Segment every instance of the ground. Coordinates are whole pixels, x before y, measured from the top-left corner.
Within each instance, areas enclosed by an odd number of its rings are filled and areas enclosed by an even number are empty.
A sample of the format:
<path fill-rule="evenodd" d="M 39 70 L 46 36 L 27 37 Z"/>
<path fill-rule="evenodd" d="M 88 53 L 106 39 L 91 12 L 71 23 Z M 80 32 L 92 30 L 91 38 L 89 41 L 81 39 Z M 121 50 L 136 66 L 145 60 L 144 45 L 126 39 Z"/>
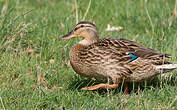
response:
<path fill-rule="evenodd" d="M 101 38 L 108 37 L 127 38 L 125 39 L 133 40 L 145 46 L 162 52 L 172 54 L 168 61 L 177 62 L 177 20 L 175 17 L 175 0 L 101 0 L 92 0 L 89 8 L 88 8 L 89 0 L 77 0 L 77 6 L 75 1 L 63 0 L 0 0 L 0 74 L 0 109 L 20 109 L 49 109 L 53 110 L 62 109 L 84 110 L 88 109 L 105 110 L 123 109 L 132 110 L 136 110 L 167 109 L 172 110 L 177 108 L 177 70 L 160 76 L 152 80 L 146 82 L 129 84 L 130 88 L 130 98 L 128 98 L 124 95 L 123 84 L 121 84 L 118 88 L 111 90 L 83 91 L 80 88 L 87 86 L 96 84 L 103 81 L 99 79 L 91 80 L 87 78 L 81 77 L 75 73 L 68 63 L 68 53 L 73 44 L 79 41 L 81 39 L 75 39 L 63 41 L 58 40 L 61 36 L 67 33 L 73 28 L 77 21 L 76 18 L 76 8 L 78 13 L 78 20 L 81 21 L 86 13 L 85 19 L 85 20 L 94 22 L 99 30 L 99 34 Z M 122 27 L 124 29 L 117 31 L 105 31 L 109 23 L 112 26 Z M 87 8 L 89 13 L 86 12 Z"/>

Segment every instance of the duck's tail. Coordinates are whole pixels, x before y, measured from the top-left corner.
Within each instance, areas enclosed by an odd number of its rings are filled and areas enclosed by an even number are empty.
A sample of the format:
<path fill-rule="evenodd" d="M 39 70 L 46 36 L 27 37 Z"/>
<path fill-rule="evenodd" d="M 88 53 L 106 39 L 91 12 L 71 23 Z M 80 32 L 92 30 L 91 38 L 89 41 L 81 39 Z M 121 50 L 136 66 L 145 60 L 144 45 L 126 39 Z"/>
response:
<path fill-rule="evenodd" d="M 163 64 L 165 65 L 160 65 L 156 66 L 156 70 L 162 73 L 165 73 L 171 71 L 175 69 L 177 69 L 177 64 Z"/>

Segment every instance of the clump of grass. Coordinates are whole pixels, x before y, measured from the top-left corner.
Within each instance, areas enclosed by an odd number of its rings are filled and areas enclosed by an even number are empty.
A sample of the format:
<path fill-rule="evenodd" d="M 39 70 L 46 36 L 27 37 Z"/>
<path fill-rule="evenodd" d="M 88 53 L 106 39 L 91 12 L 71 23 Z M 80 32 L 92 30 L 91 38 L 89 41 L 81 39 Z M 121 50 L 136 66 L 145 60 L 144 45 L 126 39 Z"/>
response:
<path fill-rule="evenodd" d="M 1 17 L 1 26 L 0 24 L 1 29 L 0 34 L 1 34 L 0 41 L 1 46 L 0 49 L 2 51 L 17 51 L 18 53 L 18 49 L 23 49 L 23 48 L 28 46 L 27 38 L 24 37 L 26 37 L 29 32 L 30 34 L 31 28 L 30 30 L 32 23 L 27 23 L 23 20 L 25 19 L 24 16 L 29 13 L 27 11 L 26 13 L 19 15 L 15 16 L 14 14 L 15 10 L 14 8 L 10 8 L 5 11 Z"/>

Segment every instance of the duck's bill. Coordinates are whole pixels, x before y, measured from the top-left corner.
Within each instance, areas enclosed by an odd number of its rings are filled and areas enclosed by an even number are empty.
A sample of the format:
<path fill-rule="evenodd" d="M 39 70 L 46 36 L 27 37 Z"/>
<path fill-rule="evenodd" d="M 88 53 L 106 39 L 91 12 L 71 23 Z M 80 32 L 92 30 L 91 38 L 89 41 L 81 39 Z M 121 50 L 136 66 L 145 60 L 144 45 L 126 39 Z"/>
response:
<path fill-rule="evenodd" d="M 62 40 L 71 39 L 76 37 L 73 32 L 71 32 L 67 34 L 60 38 L 60 40 Z"/>

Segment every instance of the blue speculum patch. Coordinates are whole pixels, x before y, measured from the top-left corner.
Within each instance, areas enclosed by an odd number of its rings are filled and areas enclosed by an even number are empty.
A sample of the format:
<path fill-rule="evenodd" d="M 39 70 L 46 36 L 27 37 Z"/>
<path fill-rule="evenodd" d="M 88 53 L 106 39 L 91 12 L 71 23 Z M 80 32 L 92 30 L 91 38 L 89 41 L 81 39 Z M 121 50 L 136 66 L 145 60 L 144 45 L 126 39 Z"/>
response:
<path fill-rule="evenodd" d="M 131 62 L 137 59 L 138 57 L 132 54 L 128 54 L 128 56 L 130 56 L 132 58 L 130 62 Z"/>

